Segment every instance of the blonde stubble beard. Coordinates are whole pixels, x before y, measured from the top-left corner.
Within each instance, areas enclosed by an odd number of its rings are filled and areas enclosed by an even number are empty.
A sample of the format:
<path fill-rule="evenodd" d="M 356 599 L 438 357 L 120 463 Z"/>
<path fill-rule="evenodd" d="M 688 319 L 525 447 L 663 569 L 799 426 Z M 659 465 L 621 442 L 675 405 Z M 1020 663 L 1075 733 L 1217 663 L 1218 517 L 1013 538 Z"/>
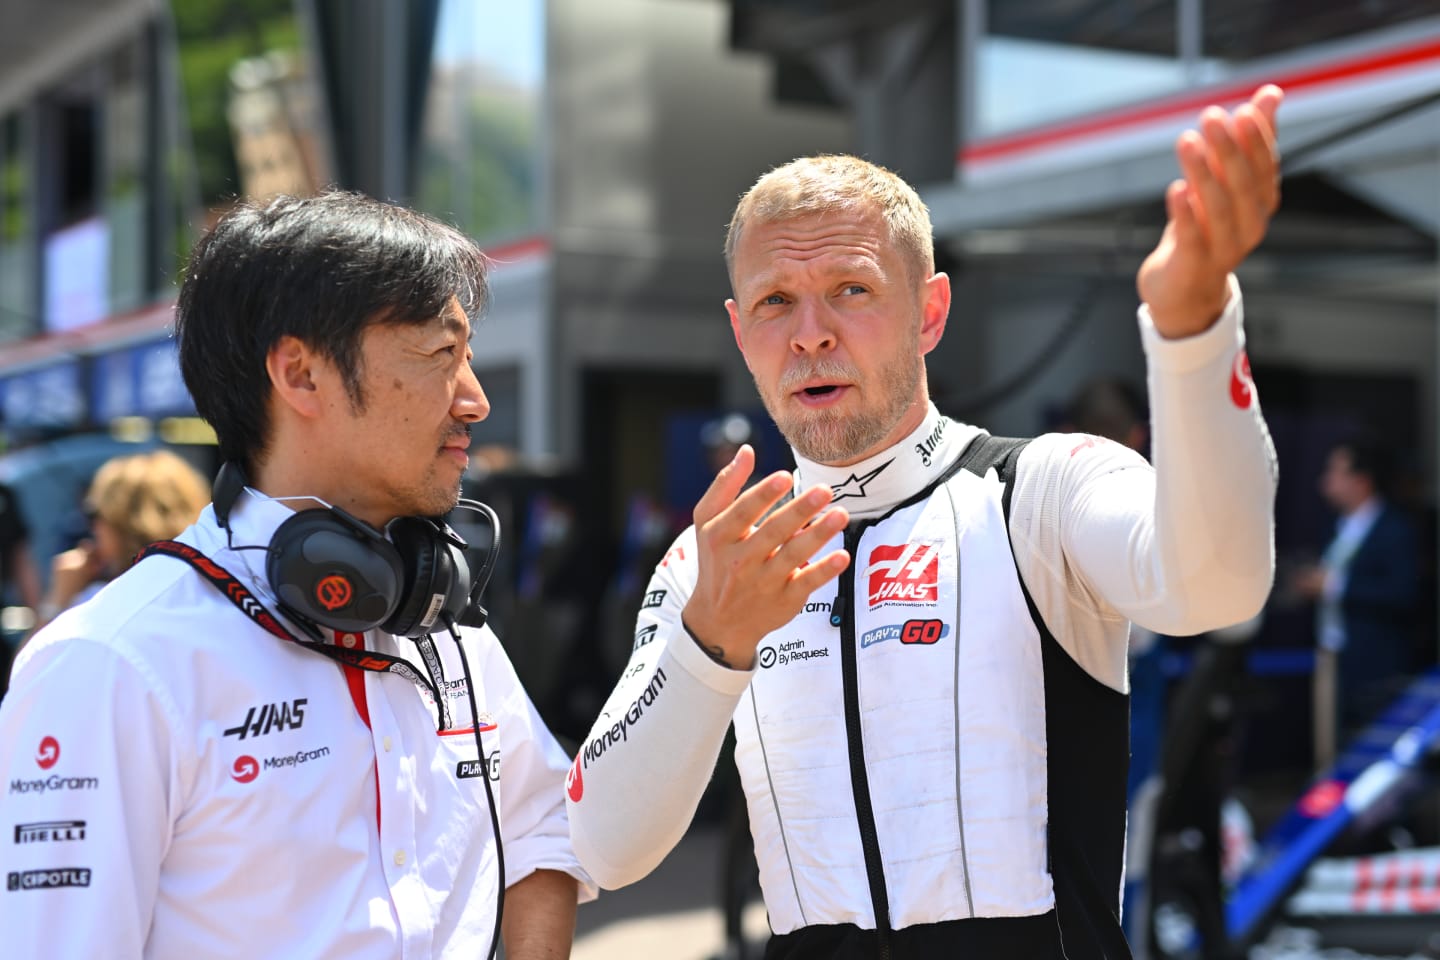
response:
<path fill-rule="evenodd" d="M 923 372 L 923 361 L 918 350 L 918 331 L 912 327 L 905 346 L 895 361 L 882 368 L 868 388 L 877 388 L 884 401 L 880 407 L 845 414 L 834 410 L 798 411 L 786 407 L 785 400 L 809 380 L 816 379 L 859 384 L 860 372 L 847 363 L 831 359 L 821 359 L 797 364 L 785 371 L 772 394 L 767 394 L 756 381 L 757 389 L 767 410 L 785 439 L 800 455 L 813 462 L 835 465 L 855 461 L 885 438 L 902 419 L 916 401 Z"/>

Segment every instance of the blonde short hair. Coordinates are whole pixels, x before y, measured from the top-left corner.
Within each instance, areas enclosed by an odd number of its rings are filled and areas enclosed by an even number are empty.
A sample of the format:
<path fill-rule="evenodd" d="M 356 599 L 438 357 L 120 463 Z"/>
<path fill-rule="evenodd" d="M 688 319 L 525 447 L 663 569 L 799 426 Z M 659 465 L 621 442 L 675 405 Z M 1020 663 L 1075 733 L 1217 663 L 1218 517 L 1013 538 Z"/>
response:
<path fill-rule="evenodd" d="M 735 250 L 746 225 L 772 223 L 838 210 L 878 211 L 887 224 L 891 240 L 913 272 L 915 279 L 928 279 L 934 272 L 933 230 L 928 210 L 914 189 L 888 169 L 851 155 L 822 155 L 797 159 L 764 174 L 740 199 L 728 228 L 725 246 L 726 265 L 733 275 Z"/>
<path fill-rule="evenodd" d="M 113 529 L 121 546 L 123 560 L 127 562 L 149 543 L 174 537 L 195 521 L 210 498 L 210 484 L 195 468 L 171 451 L 161 449 L 150 452 L 112 458 L 97 471 L 86 496 L 86 508 Z"/>

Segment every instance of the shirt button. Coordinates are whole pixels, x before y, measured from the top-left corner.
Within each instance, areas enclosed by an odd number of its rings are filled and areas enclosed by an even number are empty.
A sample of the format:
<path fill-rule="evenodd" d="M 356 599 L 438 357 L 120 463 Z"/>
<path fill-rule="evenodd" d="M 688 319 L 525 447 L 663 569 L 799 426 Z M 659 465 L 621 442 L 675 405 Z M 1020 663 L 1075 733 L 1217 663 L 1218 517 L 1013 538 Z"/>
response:
<path fill-rule="evenodd" d="M 385 752 L 390 752 L 392 749 L 392 742 L 391 737 L 385 736 L 382 742 L 383 748 Z"/>
<path fill-rule="evenodd" d="M 394 855 L 393 859 L 396 866 L 399 867 L 403 867 L 406 861 L 406 855 L 404 850 L 397 850 Z"/>
<path fill-rule="evenodd" d="M 347 648 L 352 649 L 356 646 L 357 638 L 354 634 L 344 634 L 341 641 L 343 646 Z"/>

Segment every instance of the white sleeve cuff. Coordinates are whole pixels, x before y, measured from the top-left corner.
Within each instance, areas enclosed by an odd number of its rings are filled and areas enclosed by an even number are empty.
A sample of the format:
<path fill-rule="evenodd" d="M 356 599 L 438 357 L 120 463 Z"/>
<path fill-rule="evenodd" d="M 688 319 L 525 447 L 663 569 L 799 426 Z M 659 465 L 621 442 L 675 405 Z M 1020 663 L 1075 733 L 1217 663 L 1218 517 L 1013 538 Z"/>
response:
<path fill-rule="evenodd" d="M 677 623 L 675 635 L 665 649 L 677 663 L 697 680 L 718 693 L 730 696 L 739 696 L 748 686 L 755 673 L 754 667 L 748 670 L 737 670 L 715 662 L 703 649 L 682 623 Z"/>
<path fill-rule="evenodd" d="M 1142 303 L 1138 311 L 1138 319 L 1144 350 L 1151 370 L 1184 373 L 1201 368 L 1233 353 L 1243 321 L 1243 305 L 1239 284 L 1233 273 L 1228 276 L 1229 295 L 1226 307 L 1214 324 L 1206 330 L 1193 336 L 1175 339 L 1166 338 L 1155 328 L 1148 305 Z"/>

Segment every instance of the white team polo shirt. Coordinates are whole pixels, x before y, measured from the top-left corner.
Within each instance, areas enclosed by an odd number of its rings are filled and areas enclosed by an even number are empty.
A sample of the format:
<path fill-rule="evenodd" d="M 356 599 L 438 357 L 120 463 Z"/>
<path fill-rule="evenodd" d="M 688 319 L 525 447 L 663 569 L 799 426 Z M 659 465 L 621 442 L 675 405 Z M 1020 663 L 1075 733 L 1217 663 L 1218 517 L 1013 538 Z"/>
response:
<path fill-rule="evenodd" d="M 580 880 L 582 901 L 596 893 L 571 850 L 562 790 L 568 760 L 534 709 L 491 630 L 463 630 L 488 765 L 479 763 L 461 659 L 448 633 L 435 637 L 455 728 L 438 732 L 434 698 L 403 676 L 354 670 L 272 635 L 254 623 L 184 561 L 153 556 L 36 635 L 17 661 L 9 694 L 0 708 L 0 821 L 5 889 L 0 890 L 0 923 L 7 955 L 91 959 L 105 957 L 477 958 L 490 948 L 499 874 L 483 775 L 489 775 L 501 815 L 507 884 L 542 868 L 563 871 Z M 275 613 L 261 551 L 231 550 L 209 507 L 182 538 L 239 579 Z M 290 508 L 245 495 L 231 515 L 234 546 L 265 545 Z M 340 642 L 406 658 L 425 674 L 413 642 L 372 631 Z"/>

